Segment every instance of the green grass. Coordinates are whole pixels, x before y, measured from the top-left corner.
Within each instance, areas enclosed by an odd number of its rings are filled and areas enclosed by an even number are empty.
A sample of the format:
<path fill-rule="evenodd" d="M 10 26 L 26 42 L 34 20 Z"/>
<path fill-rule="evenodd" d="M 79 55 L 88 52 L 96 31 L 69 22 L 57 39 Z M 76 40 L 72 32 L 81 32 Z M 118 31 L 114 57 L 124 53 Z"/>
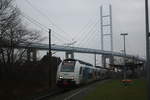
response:
<path fill-rule="evenodd" d="M 105 84 L 100 84 L 96 86 L 95 90 L 88 92 L 90 93 L 86 96 L 85 96 L 84 100 L 147 100 L 146 84 L 146 81 L 144 79 L 140 79 L 138 80 L 133 80 L 133 82 L 127 86 L 124 86 L 123 83 L 122 84 L 120 80 L 113 80 L 103 83 Z"/>

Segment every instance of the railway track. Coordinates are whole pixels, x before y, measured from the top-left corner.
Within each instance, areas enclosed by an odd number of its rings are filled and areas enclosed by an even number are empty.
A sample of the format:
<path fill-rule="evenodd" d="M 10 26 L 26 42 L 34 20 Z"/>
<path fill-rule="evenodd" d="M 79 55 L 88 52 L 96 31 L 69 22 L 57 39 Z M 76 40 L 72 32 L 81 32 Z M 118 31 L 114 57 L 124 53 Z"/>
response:
<path fill-rule="evenodd" d="M 66 89 L 56 88 L 58 89 L 55 89 L 47 91 L 44 93 L 37 94 L 31 97 L 30 97 L 27 99 L 25 100 L 43 100 L 50 97 L 57 95 L 59 95 L 67 91 Z M 68 89 L 68 91 L 69 91 L 69 90 Z"/>
<path fill-rule="evenodd" d="M 27 100 L 48 100 L 49 98 L 56 97 L 60 95 L 62 95 L 66 93 L 68 93 L 74 91 L 79 91 L 77 90 L 82 91 L 82 89 L 85 90 L 85 88 L 90 87 L 90 85 L 93 85 L 98 83 L 101 82 L 106 81 L 104 80 L 100 80 L 102 81 L 93 82 L 87 85 L 85 85 L 78 87 L 74 87 L 62 89 L 62 88 L 55 89 L 44 94 L 35 96 Z M 72 95 L 71 95 L 69 96 L 67 97 L 70 98 L 71 98 Z M 66 100 L 70 100 L 68 99 L 63 99 Z"/>
<path fill-rule="evenodd" d="M 44 100 L 53 96 L 55 96 L 68 92 L 72 90 L 79 89 L 75 87 L 71 88 L 59 88 L 47 91 L 46 93 L 37 94 L 34 96 L 30 97 L 26 99 L 23 100 Z"/>

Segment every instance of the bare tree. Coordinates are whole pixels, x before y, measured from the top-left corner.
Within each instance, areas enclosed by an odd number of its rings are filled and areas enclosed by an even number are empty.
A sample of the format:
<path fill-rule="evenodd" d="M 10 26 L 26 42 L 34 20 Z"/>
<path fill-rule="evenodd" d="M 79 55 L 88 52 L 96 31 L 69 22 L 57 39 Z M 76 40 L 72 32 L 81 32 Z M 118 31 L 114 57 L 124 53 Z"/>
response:
<path fill-rule="evenodd" d="M 21 49 L 17 48 L 16 50 L 17 45 L 21 43 L 25 43 L 29 45 L 30 45 L 31 42 L 36 42 L 41 40 L 40 35 L 38 31 L 29 30 L 28 28 L 23 25 L 21 20 L 20 15 L 21 14 L 18 8 L 13 6 L 13 1 L 11 0 L 1 0 L 0 3 L 0 63 L 7 64 L 13 64 L 19 62 L 21 62 L 21 60 L 26 50 L 27 49 Z"/>

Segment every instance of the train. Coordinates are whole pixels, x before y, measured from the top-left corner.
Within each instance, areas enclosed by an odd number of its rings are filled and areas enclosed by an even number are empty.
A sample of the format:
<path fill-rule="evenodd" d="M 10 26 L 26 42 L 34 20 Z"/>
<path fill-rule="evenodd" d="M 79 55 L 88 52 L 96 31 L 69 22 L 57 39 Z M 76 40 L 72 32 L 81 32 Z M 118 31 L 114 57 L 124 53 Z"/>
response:
<path fill-rule="evenodd" d="M 67 86 L 78 85 L 85 84 L 95 81 L 104 79 L 108 77 L 108 70 L 104 68 L 96 67 L 89 63 L 76 59 L 64 59 L 60 64 L 58 67 L 56 78 L 56 84 L 59 86 Z"/>

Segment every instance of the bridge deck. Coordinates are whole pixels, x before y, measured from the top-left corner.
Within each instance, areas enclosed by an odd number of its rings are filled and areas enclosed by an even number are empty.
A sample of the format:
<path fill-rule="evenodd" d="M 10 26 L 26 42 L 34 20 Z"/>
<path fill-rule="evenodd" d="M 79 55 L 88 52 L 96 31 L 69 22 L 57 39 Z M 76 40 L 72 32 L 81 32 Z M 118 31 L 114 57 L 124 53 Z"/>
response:
<path fill-rule="evenodd" d="M 69 51 L 81 53 L 85 53 L 98 54 L 110 55 L 114 56 L 125 57 L 134 59 L 142 61 L 145 61 L 145 59 L 140 57 L 137 57 L 133 55 L 129 55 L 129 54 L 124 55 L 124 53 L 117 52 L 107 51 L 95 49 L 86 48 L 74 47 L 66 46 L 56 45 L 52 44 L 51 47 L 52 50 L 57 51 Z M 27 46 L 27 44 L 20 44 L 19 47 L 24 48 L 28 48 L 26 47 L 30 48 L 44 50 L 49 50 L 49 45 L 47 44 L 33 43 L 31 45 Z"/>

